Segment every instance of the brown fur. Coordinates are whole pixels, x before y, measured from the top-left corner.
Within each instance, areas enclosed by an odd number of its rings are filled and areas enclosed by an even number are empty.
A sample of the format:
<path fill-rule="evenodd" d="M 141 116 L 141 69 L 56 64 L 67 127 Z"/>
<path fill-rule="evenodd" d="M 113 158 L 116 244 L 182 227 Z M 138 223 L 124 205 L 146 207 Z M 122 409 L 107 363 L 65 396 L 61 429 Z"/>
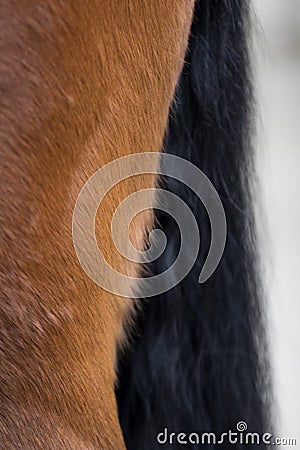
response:
<path fill-rule="evenodd" d="M 135 152 L 160 150 L 170 104 L 184 55 L 192 15 L 193 1 L 161 0 L 112 0 L 66 1 L 0 0 L 0 121 L 1 165 L 0 172 L 1 270 L 0 342 L 1 346 L 0 449 L 90 449 L 97 448 L 121 450 L 124 446 L 118 420 L 113 388 L 116 341 L 122 337 L 122 321 L 130 309 L 131 301 L 114 297 L 101 289 L 88 278 L 81 268 L 74 252 L 71 231 L 72 213 L 76 199 L 84 183 L 99 167 L 120 156 Z M 120 184 L 103 204 L 97 223 L 97 236 L 104 253 L 115 267 L 134 274 L 139 269 L 123 261 L 113 250 L 110 239 L 110 218 L 116 205 L 133 191 L 153 185 L 153 178 L 144 176 Z M 131 230 L 137 246 L 142 246 L 143 230 L 151 225 L 151 214 L 140 214 Z"/>

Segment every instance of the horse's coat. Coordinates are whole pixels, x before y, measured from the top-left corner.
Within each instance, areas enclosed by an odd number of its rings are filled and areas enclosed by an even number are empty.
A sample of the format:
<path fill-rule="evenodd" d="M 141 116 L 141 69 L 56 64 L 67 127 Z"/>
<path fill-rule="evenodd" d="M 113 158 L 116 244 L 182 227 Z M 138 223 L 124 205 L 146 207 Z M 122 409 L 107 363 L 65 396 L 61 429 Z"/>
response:
<path fill-rule="evenodd" d="M 56 0 L 41 2 L 29 0 L 0 0 L 0 120 L 1 164 L 0 172 L 1 270 L 0 340 L 1 346 L 0 448 L 5 449 L 90 449 L 99 448 L 121 450 L 124 446 L 118 420 L 114 394 L 116 342 L 122 338 L 122 323 L 130 307 L 130 302 L 116 298 L 98 288 L 81 270 L 74 251 L 71 234 L 72 213 L 76 198 L 83 184 L 94 171 L 111 160 L 132 152 L 160 150 L 167 120 L 169 107 L 183 61 L 193 9 L 193 1 L 157 0 L 109 0 L 84 2 Z M 117 204 L 132 192 L 154 183 L 153 177 L 142 177 L 122 183 L 105 202 L 97 222 L 97 237 L 108 260 L 129 273 L 136 273 L 139 268 L 123 261 L 113 249 L 110 239 L 110 218 Z M 137 245 L 142 246 L 144 230 L 153 223 L 150 213 L 139 216 L 132 230 Z"/>
<path fill-rule="evenodd" d="M 155 438 L 167 426 L 170 432 L 224 432 L 235 429 L 238 421 L 245 421 L 252 432 L 269 432 L 269 375 L 256 250 L 252 200 L 252 94 L 249 45 L 249 0 L 196 0 L 192 28 L 193 0 L 109 0 L 80 2 L 76 0 L 0 0 L 0 180 L 1 266 L 0 342 L 1 350 L 0 381 L 0 449 L 107 449 L 152 450 L 160 447 Z M 199 224 L 201 236 L 201 249 L 194 268 L 180 284 L 149 302 L 142 302 L 134 327 L 132 301 L 116 297 L 101 289 L 86 276 L 79 264 L 72 244 L 72 215 L 76 199 L 83 185 L 98 168 L 119 157 L 136 152 L 158 152 L 163 148 L 168 152 L 188 159 L 208 175 L 220 194 L 227 217 L 228 235 L 223 258 L 213 277 L 203 285 L 198 285 L 198 277 L 210 241 L 210 228 L 201 203 L 186 187 L 167 177 L 163 180 L 165 188 L 182 199 L 191 209 Z M 119 203 L 132 193 L 156 183 L 152 175 L 130 178 L 115 187 L 101 204 L 96 222 L 96 233 L 99 245 L 108 262 L 116 269 L 137 276 L 141 265 L 124 260 L 114 248 L 110 229 L 112 216 Z M 168 244 L 164 253 L 146 268 L 156 274 L 162 272 L 175 260 L 180 244 L 180 236 L 173 220 L 162 212 L 156 212 L 160 226 L 167 234 Z M 130 228 L 131 237 L 136 247 L 142 249 L 147 231 L 153 226 L 153 212 L 147 211 L 137 215 Z M 133 330 L 131 345 L 124 351 L 127 331 Z M 180 79 L 171 114 L 169 108 L 180 75 Z M 117 362 L 119 379 L 115 397 L 114 389 Z M 123 350 L 117 361 L 117 346 Z M 189 35 L 189 50 L 184 56 Z"/>

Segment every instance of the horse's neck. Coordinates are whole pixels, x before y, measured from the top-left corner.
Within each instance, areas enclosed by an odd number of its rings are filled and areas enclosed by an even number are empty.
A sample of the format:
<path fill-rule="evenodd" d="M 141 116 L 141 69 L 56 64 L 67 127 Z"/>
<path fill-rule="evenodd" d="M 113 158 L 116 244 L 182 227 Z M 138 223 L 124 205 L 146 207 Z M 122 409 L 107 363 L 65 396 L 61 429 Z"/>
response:
<path fill-rule="evenodd" d="M 3 423 L 6 449 L 11 447 L 13 441 L 26 447 L 26 441 L 36 448 L 45 448 L 44 436 L 57 436 L 57 443 L 51 441 L 52 448 L 61 448 L 73 439 L 72 448 L 82 448 L 79 442 L 84 441 L 86 446 L 102 444 L 103 448 L 121 449 L 123 444 L 118 424 L 113 388 L 116 340 L 121 336 L 122 321 L 131 302 L 113 297 L 99 288 L 84 274 L 76 258 L 71 237 L 72 214 L 76 198 L 83 184 L 93 172 L 111 160 L 133 152 L 160 150 L 170 104 L 183 59 L 192 14 L 193 2 L 105 1 L 93 2 L 44 2 L 43 6 L 29 0 L 26 9 L 18 2 L 1 2 L 0 97 L 1 181 L 1 271 L 3 300 L 0 309 L 2 324 L 0 340 L 4 350 L 1 375 L 4 381 Z M 98 238 L 108 259 L 125 272 L 137 274 L 138 266 L 122 261 L 110 244 L 110 218 L 117 203 L 134 191 L 153 184 L 153 178 L 143 176 L 124 183 L 105 204 L 97 223 Z M 145 214 L 139 217 L 132 232 L 141 247 L 143 235 L 140 231 L 151 224 L 151 215 Z M 48 418 L 43 422 L 47 432 L 41 432 L 39 416 Z M 17 425 L 17 411 L 25 411 Z M 65 429 L 70 429 L 70 437 L 63 437 Z"/>

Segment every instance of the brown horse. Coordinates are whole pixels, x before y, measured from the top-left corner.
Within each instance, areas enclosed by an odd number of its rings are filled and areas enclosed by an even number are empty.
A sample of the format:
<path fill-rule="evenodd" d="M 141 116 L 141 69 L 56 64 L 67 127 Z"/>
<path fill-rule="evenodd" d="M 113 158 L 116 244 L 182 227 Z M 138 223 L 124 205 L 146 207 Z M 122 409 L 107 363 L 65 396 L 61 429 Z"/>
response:
<path fill-rule="evenodd" d="M 124 445 L 118 419 L 114 390 L 117 341 L 124 339 L 122 320 L 130 311 L 130 301 L 115 297 L 102 290 L 82 272 L 73 247 L 71 229 L 72 215 L 76 199 L 85 181 L 100 167 L 114 158 L 135 152 L 160 150 L 167 122 L 169 108 L 183 62 L 193 10 L 193 1 L 92 1 L 86 2 L 53 0 L 40 3 L 32 1 L 0 0 L 1 33 L 0 66 L 1 124 L 1 335 L 1 448 L 80 449 L 94 448 L 123 449 Z M 139 267 L 123 260 L 112 249 L 109 236 L 110 218 L 117 204 L 132 192 L 145 186 L 154 186 L 153 177 L 141 176 L 122 183 L 102 205 L 97 222 L 98 239 L 107 258 L 127 273 L 136 273 Z M 139 214 L 131 231 L 137 245 L 142 246 L 144 230 L 152 225 L 152 213 Z"/>
<path fill-rule="evenodd" d="M 250 136 L 251 132 L 251 81 L 248 75 L 248 0 L 179 0 L 109 0 L 81 2 L 74 0 L 0 0 L 0 153 L 1 288 L 0 449 L 126 449 L 139 450 L 157 449 L 156 435 L 165 427 L 175 427 L 177 431 L 225 431 L 243 419 L 256 431 L 262 431 L 268 422 L 264 400 L 267 396 L 266 369 L 259 354 L 266 356 L 260 298 L 256 275 L 250 185 L 252 173 Z M 198 269 L 172 290 L 139 308 L 139 316 L 134 327 L 134 301 L 103 290 L 85 274 L 77 258 L 72 239 L 72 218 L 76 200 L 84 184 L 100 168 L 119 157 L 144 152 L 160 152 L 164 147 L 167 152 L 185 157 L 204 170 L 214 183 L 223 201 L 228 223 L 228 234 L 224 257 L 214 277 L 203 286 L 198 283 Z M 120 272 L 137 278 L 142 274 L 141 264 L 127 260 L 118 253 L 111 236 L 112 217 L 118 205 L 136 191 L 157 186 L 154 174 L 141 174 L 122 181 L 109 192 L 99 207 L 95 228 L 98 245 L 107 261 Z M 146 237 L 154 224 L 153 210 L 149 208 L 136 216 L 130 227 L 131 240 L 137 249 L 144 249 Z M 166 178 L 165 185 L 191 205 L 197 220 L 207 229 L 200 205 Z M 177 233 L 163 215 L 156 215 L 162 227 L 168 230 L 171 244 L 165 252 L 167 262 L 179 248 Z M 118 370 L 119 385 L 116 402 L 115 389 Z M 134 328 L 139 331 L 133 339 L 129 332 Z M 202 233 L 207 247 L 209 231 Z M 120 347 L 125 359 L 117 358 Z M 132 347 L 124 353 L 128 339 Z M 205 257 L 200 254 L 197 267 Z"/>

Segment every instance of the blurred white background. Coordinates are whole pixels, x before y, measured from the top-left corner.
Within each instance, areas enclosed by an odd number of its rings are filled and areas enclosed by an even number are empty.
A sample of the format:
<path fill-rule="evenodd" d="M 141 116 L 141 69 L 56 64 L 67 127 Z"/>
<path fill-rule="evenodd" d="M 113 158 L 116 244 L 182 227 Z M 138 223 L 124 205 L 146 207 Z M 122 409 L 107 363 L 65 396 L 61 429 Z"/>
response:
<path fill-rule="evenodd" d="M 300 85 L 300 0 L 253 0 L 257 18 L 260 25 L 256 38 L 256 46 L 257 56 L 256 73 L 257 96 L 260 112 L 258 147 L 258 167 L 261 181 L 262 195 L 262 207 L 265 214 L 267 234 L 265 229 L 261 229 L 263 245 L 262 251 L 268 270 L 267 285 L 269 292 L 269 303 L 271 319 L 270 341 L 272 346 L 273 364 L 275 375 L 275 392 L 278 403 L 278 437 L 297 438 L 297 448 L 300 448 L 300 329 L 300 266 L 299 262 L 300 240 Z M 285 449 L 294 447 L 284 446 Z"/>

